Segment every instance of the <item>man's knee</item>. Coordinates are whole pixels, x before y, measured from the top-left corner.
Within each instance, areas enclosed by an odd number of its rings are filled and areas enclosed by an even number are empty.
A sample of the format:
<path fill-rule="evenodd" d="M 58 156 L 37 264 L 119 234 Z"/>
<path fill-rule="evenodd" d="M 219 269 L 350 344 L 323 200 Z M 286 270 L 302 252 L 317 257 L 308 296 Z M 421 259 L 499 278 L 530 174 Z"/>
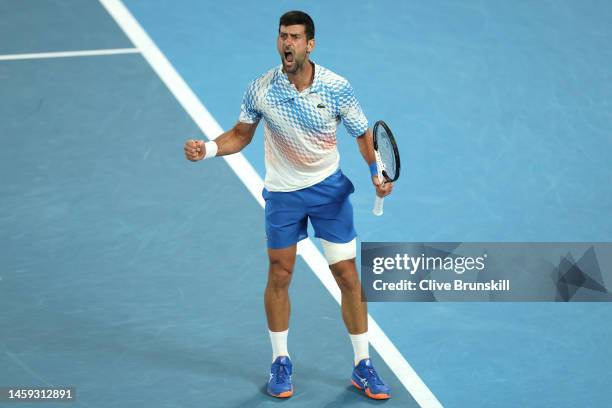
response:
<path fill-rule="evenodd" d="M 268 285 L 277 288 L 286 288 L 289 284 L 291 280 L 295 259 L 295 253 L 290 250 L 287 251 L 283 250 L 271 250 L 269 253 L 269 264 Z"/>
<path fill-rule="evenodd" d="M 282 288 L 288 286 L 290 282 L 292 274 L 292 266 L 285 262 L 277 261 L 270 263 L 268 281 L 270 285 L 275 287 Z"/>
<path fill-rule="evenodd" d="M 360 289 L 360 283 L 357 272 L 354 259 L 349 259 L 338 262 L 330 266 L 330 268 L 337 283 L 342 292 L 352 292 Z"/>

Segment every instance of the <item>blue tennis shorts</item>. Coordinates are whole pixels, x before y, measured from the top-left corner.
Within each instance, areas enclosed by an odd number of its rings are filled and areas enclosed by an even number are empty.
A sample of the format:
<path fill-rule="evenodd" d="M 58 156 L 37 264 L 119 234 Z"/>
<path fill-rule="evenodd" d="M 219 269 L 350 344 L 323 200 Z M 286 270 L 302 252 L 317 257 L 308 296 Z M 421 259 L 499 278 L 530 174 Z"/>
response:
<path fill-rule="evenodd" d="M 307 231 L 307 223 L 309 218 L 315 232 L 315 236 L 335 243 L 344 243 L 349 242 L 356 237 L 353 219 L 353 209 L 348 196 L 354 192 L 354 187 L 350 180 L 339 169 L 335 173 L 315 185 L 299 190 L 288 192 L 271 192 L 264 188 L 262 195 L 265 201 L 265 224 L 268 249 L 279 249 L 291 246 L 308 236 Z"/>

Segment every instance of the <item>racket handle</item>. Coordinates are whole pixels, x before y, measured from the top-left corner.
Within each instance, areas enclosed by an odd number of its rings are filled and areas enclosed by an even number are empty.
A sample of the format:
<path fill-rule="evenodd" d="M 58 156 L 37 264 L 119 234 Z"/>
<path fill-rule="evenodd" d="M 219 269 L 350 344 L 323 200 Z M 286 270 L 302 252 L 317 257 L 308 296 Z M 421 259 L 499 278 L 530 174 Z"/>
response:
<path fill-rule="evenodd" d="M 384 198 L 377 195 L 376 194 L 375 201 L 373 211 L 374 216 L 379 216 L 383 215 L 383 210 Z"/>

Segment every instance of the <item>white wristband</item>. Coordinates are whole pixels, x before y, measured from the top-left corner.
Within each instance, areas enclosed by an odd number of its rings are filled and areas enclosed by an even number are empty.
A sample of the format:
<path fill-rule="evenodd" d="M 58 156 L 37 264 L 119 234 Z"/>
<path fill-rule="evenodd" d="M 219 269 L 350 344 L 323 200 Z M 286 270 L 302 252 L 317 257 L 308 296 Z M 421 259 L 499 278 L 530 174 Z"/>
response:
<path fill-rule="evenodd" d="M 204 159 L 206 159 L 211 158 L 216 156 L 218 151 L 218 147 L 216 143 L 213 141 L 209 141 L 204 144 L 205 150 L 205 154 Z"/>

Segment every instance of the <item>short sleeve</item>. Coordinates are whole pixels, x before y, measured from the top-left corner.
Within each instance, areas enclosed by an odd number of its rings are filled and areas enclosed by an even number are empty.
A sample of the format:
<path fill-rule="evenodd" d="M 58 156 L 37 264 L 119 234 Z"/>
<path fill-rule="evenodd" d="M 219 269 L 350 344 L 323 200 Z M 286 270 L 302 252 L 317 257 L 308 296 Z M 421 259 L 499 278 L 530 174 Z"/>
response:
<path fill-rule="evenodd" d="M 261 112 L 257 108 L 257 91 L 256 81 L 250 84 L 245 93 L 242 101 L 240 114 L 239 118 L 239 122 L 252 124 L 256 123 L 260 120 L 262 116 Z"/>
<path fill-rule="evenodd" d="M 352 87 L 347 80 L 340 88 L 339 93 L 339 100 L 338 98 L 340 116 L 349 135 L 353 137 L 357 137 L 363 135 L 366 131 L 368 127 L 368 121 L 357 100 Z"/>

